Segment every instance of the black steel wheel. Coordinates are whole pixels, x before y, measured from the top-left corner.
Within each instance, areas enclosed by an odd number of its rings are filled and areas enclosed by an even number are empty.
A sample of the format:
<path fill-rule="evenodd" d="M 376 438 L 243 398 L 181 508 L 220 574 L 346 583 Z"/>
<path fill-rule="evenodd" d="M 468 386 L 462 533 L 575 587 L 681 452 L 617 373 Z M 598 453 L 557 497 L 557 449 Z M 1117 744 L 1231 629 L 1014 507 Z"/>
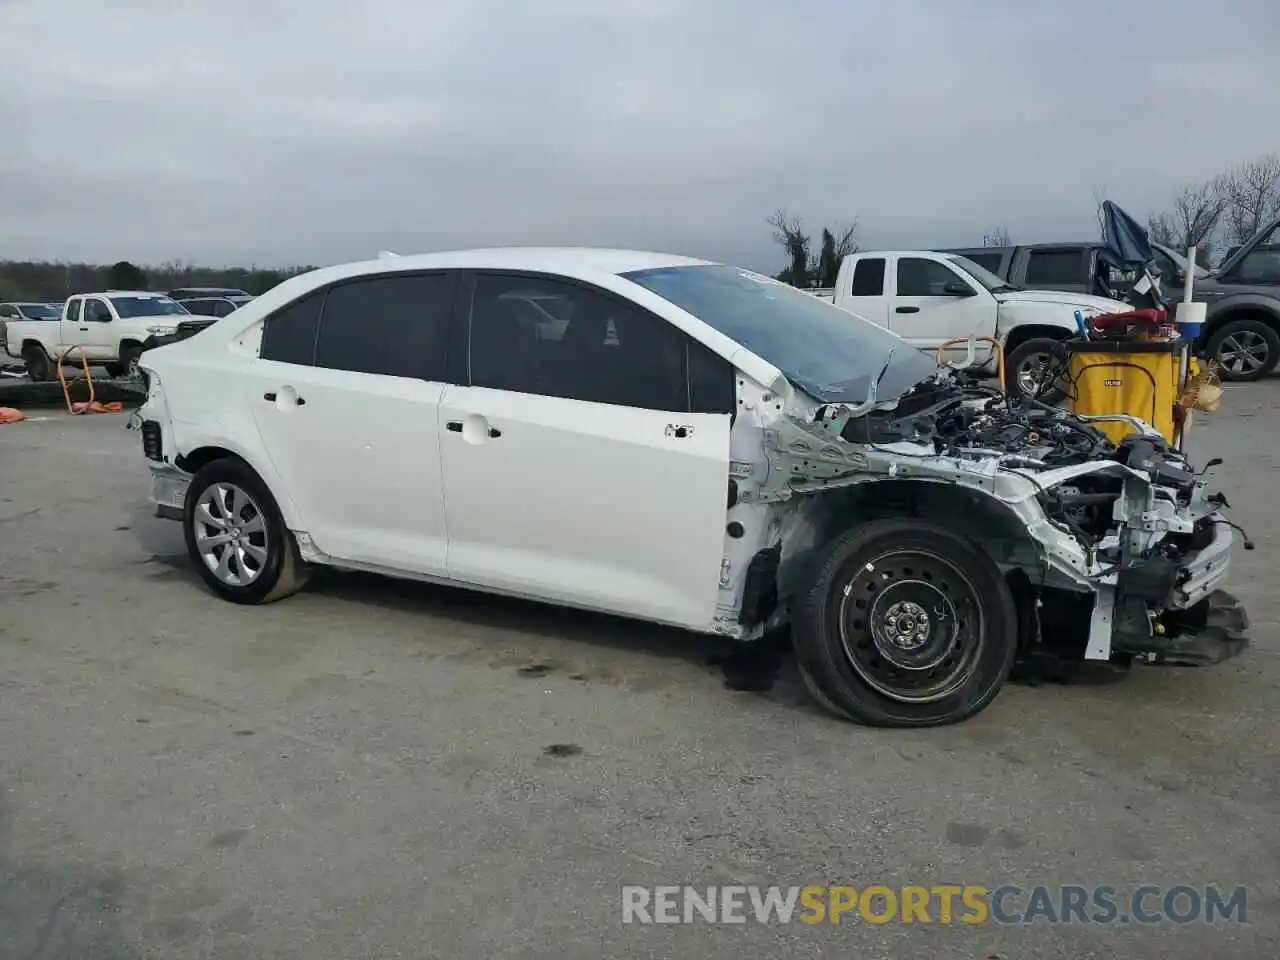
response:
<path fill-rule="evenodd" d="M 888 520 L 866 524 L 835 539 L 820 556 L 807 594 L 797 608 L 793 632 L 801 674 L 826 707 L 856 722 L 885 726 L 922 726 L 956 722 L 976 713 L 992 701 L 1009 675 L 1017 648 L 1017 619 L 1012 595 L 996 564 L 974 544 L 928 521 Z"/>

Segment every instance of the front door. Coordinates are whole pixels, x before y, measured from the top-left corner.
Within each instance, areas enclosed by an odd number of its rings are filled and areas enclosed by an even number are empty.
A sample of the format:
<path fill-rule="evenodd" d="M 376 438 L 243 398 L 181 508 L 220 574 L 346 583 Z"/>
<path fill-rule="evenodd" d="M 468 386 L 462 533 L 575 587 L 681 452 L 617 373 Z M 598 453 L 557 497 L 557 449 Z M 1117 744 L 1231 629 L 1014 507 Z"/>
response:
<path fill-rule="evenodd" d="M 995 336 L 998 305 L 993 296 L 974 281 L 941 261 L 917 257 L 904 256 L 896 258 L 894 294 L 890 299 L 889 320 L 891 330 L 932 357 L 945 341 L 974 336 Z M 967 354 L 967 344 L 959 344 L 947 349 L 943 362 L 962 361 Z M 976 344 L 976 357 L 980 362 L 991 356 L 990 344 Z"/>
<path fill-rule="evenodd" d="M 108 304 L 102 298 L 89 297 L 84 300 L 82 322 L 73 330 L 79 339 L 71 342 L 78 345 L 79 350 L 70 354 L 70 359 L 78 358 L 81 353 L 91 360 L 113 360 L 117 358 L 119 332 Z"/>
<path fill-rule="evenodd" d="M 301 298 L 265 319 L 260 357 L 252 365 L 248 401 L 272 466 L 291 497 L 302 527 L 321 551 L 340 560 L 437 576 L 445 574 L 446 536 L 437 426 L 451 312 L 452 274 L 440 273 L 363 277 L 340 283 Z"/>
<path fill-rule="evenodd" d="M 440 408 L 441 454 L 449 536 L 449 577 L 507 592 L 693 627 L 706 627 L 713 621 L 723 549 L 729 453 L 730 412 L 689 413 L 688 337 L 661 318 L 611 294 L 557 279 L 504 275 L 475 276 L 467 304 L 469 386 L 448 388 Z"/>

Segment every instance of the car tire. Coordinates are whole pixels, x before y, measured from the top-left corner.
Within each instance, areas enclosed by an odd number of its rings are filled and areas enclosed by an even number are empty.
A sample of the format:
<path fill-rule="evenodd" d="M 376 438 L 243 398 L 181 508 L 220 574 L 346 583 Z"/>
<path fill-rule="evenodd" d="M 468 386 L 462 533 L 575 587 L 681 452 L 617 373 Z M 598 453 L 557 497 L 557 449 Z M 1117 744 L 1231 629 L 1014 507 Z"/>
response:
<path fill-rule="evenodd" d="M 39 346 L 30 344 L 22 349 L 22 357 L 25 363 L 29 379 L 34 382 L 45 382 L 52 379 L 52 365 L 47 353 Z"/>
<path fill-rule="evenodd" d="M 295 593 L 304 587 L 310 572 L 300 555 L 296 539 L 286 525 L 274 497 L 254 471 L 239 459 L 225 458 L 208 463 L 194 475 L 186 496 L 183 513 L 184 534 L 189 555 L 203 581 L 220 597 L 239 604 L 269 603 Z"/>
<path fill-rule="evenodd" d="M 818 703 L 841 718 L 869 726 L 918 727 L 955 723 L 974 716 L 992 702 L 1011 673 L 1017 651 L 1018 625 L 1013 595 L 995 562 L 971 541 L 925 520 L 900 519 L 871 522 L 837 536 L 816 555 L 807 583 L 793 611 L 793 639 L 799 673 Z"/>
<path fill-rule="evenodd" d="M 136 374 L 138 361 L 143 352 L 142 345 L 135 343 L 130 343 L 122 346 L 118 366 L 119 372 L 114 376 L 127 377 Z"/>
<path fill-rule="evenodd" d="M 1004 361 L 1006 389 L 1011 395 L 1020 398 L 1029 396 L 1049 404 L 1058 404 L 1068 395 L 1062 384 L 1066 374 L 1067 355 L 1061 341 L 1050 338 L 1033 338 L 1020 344 L 1006 357 Z M 1057 373 L 1050 385 L 1032 389 L 1035 368 L 1048 369 Z"/>
<path fill-rule="evenodd" d="M 1275 329 L 1261 320 L 1247 317 L 1226 322 L 1214 331 L 1206 346 L 1206 356 L 1217 365 L 1220 378 L 1225 381 L 1245 382 L 1257 380 L 1274 370 L 1280 360 L 1280 336 Z"/>

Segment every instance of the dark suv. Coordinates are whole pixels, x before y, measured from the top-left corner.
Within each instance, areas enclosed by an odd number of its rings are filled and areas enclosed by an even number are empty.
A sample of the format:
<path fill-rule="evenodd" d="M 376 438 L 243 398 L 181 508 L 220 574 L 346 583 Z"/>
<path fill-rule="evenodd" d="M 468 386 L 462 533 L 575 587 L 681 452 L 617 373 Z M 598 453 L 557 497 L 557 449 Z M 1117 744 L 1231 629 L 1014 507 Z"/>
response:
<path fill-rule="evenodd" d="M 1275 220 L 1234 252 L 1214 271 L 1205 271 L 1197 266 L 1192 298 L 1207 305 L 1207 318 L 1197 344 L 1198 352 L 1217 363 L 1225 380 L 1242 381 L 1255 380 L 1273 371 L 1280 360 L 1280 219 Z M 1098 261 L 1099 242 L 943 250 L 968 257 L 1013 285 L 1025 288 L 1085 292 L 1124 299 L 1135 277 Z M 1181 300 L 1186 260 L 1165 246 L 1153 245 L 1156 263 L 1160 270 L 1165 296 L 1171 301 Z"/>

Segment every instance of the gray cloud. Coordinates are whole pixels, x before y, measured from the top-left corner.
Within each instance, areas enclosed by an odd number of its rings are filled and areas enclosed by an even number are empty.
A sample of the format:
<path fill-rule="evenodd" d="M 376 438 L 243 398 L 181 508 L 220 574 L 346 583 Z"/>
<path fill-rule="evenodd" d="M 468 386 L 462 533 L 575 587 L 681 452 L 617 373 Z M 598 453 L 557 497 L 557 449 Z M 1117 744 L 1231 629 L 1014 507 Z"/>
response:
<path fill-rule="evenodd" d="M 543 0 L 519 5 L 463 0 L 272 3 L 241 0 L 0 0 L 0 256 L 153 262 L 175 258 L 212 263 L 332 263 L 389 248 L 406 252 L 483 244 L 576 243 L 639 246 L 772 268 L 781 263 L 762 218 L 784 205 L 812 224 L 858 217 L 864 243 L 885 247 L 973 243 L 998 222 L 1026 241 L 1092 236 L 1094 185 L 1138 215 L 1161 205 L 1175 185 L 1280 146 L 1280 10 L 1272 0 L 1135 0 L 1123 5 L 1013 3 L 1008 0 L 770 3 L 760 0 Z"/>

